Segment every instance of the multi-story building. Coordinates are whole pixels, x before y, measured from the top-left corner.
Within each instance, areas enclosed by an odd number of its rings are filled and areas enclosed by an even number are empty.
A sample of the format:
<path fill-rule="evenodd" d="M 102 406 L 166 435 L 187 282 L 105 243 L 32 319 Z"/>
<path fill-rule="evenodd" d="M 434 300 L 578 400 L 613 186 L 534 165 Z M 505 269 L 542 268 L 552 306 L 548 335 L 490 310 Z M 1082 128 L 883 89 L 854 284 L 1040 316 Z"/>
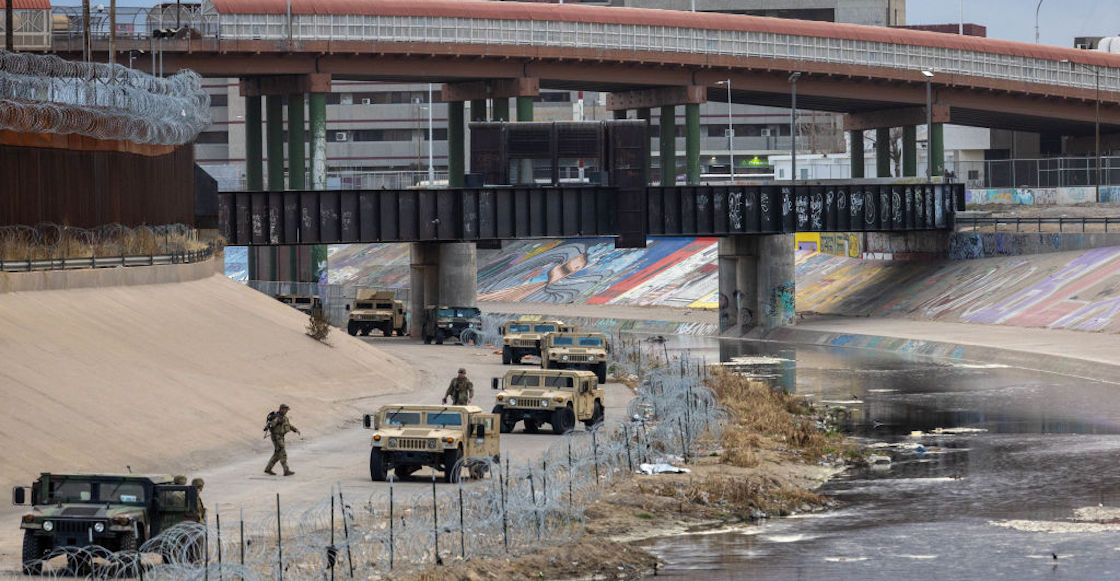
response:
<path fill-rule="evenodd" d="M 406 187 L 428 179 L 429 158 L 434 166 L 437 180 L 446 177 L 446 105 L 440 102 L 440 85 L 409 84 L 336 80 L 327 101 L 328 187 Z M 588 4 L 683 10 L 705 11 L 841 22 L 880 26 L 905 24 L 905 0 L 612 0 Z M 208 79 L 205 86 L 211 95 L 214 125 L 197 140 L 196 155 L 199 163 L 217 179 L 222 190 L 240 189 L 244 184 L 245 137 L 244 102 L 236 79 Z M 732 105 L 733 148 L 737 176 L 746 173 L 768 174 L 769 155 L 788 154 L 791 143 L 789 110 L 771 107 Z M 543 90 L 534 102 L 534 121 L 612 119 L 604 93 Z M 701 106 L 701 169 L 711 180 L 727 174 L 729 156 L 727 103 L 716 101 Z M 845 150 L 842 129 L 837 115 L 804 113 L 798 118 L 798 150 L 814 153 L 831 153 Z M 677 165 L 684 171 L 684 110 L 679 107 Z M 655 168 L 661 164 L 657 149 L 657 119 L 654 115 L 651 146 Z M 561 168 L 561 178 L 575 178 L 581 174 L 573 161 L 573 167 Z M 429 117 L 433 129 L 429 135 Z"/>

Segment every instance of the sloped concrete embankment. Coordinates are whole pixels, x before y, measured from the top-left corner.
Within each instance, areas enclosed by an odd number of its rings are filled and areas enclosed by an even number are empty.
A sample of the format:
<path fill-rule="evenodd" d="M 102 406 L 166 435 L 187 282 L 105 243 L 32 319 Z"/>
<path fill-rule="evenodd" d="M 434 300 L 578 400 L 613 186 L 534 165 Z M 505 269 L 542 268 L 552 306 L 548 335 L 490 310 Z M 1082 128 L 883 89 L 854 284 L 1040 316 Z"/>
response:
<path fill-rule="evenodd" d="M 108 268 L 117 272 L 57 273 L 51 276 L 5 274 L 5 292 L 0 293 L 0 395 L 0 436 L 6 445 L 0 447 L 0 489 L 27 483 L 40 471 L 125 471 L 184 472 L 244 454 L 266 455 L 271 446 L 260 437 L 264 414 L 284 400 L 297 410 L 298 424 L 308 435 L 333 429 L 349 401 L 379 392 L 411 390 L 413 373 L 402 362 L 342 333 L 332 333 L 326 346 L 305 335 L 307 316 L 214 272 L 214 262 L 202 264 L 149 267 L 160 272 Z M 178 284 L 132 284 L 175 280 Z"/>

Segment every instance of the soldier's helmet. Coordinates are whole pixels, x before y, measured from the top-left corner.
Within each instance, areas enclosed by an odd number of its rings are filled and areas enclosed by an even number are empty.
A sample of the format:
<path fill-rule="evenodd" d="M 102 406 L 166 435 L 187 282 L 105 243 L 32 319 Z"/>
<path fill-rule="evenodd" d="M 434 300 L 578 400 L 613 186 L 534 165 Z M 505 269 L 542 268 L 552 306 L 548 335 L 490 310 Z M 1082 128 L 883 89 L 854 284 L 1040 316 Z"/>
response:
<path fill-rule="evenodd" d="M 173 484 L 178 485 L 184 485 L 188 482 L 185 475 L 175 475 L 173 478 Z"/>
<path fill-rule="evenodd" d="M 282 403 L 279 407 L 280 410 L 290 410 L 290 407 L 286 404 Z"/>
<path fill-rule="evenodd" d="M 464 368 L 459 368 L 458 371 L 458 373 L 464 374 L 466 373 L 466 369 Z"/>
<path fill-rule="evenodd" d="M 204 485 L 204 480 L 201 478 L 195 478 L 191 480 L 191 485 L 195 487 L 203 487 Z"/>

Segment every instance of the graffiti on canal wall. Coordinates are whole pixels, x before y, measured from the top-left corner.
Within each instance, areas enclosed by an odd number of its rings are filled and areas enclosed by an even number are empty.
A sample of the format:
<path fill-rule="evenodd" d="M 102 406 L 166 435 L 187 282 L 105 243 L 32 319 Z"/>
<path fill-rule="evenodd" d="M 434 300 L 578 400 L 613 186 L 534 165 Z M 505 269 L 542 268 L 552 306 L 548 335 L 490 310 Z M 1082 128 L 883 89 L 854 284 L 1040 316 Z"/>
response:
<path fill-rule="evenodd" d="M 1012 188 L 966 189 L 966 204 L 988 205 L 993 204 L 1048 205 L 1056 205 L 1090 203 L 1096 201 L 1096 188 L 1089 186 L 1079 186 L 1075 187 L 1039 188 L 1024 187 Z M 1102 186 L 1100 190 L 1101 202 L 1120 201 L 1120 186 Z"/>

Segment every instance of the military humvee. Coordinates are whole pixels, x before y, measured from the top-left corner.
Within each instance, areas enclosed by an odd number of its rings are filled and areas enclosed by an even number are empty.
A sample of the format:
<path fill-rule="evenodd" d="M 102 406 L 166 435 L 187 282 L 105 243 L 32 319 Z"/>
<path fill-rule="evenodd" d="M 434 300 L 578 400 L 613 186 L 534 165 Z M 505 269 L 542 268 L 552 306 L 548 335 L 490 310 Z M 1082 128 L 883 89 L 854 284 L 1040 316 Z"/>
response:
<path fill-rule="evenodd" d="M 541 340 L 544 334 L 552 332 L 570 332 L 575 331 L 575 326 L 566 324 L 558 320 L 543 320 L 535 321 L 522 319 L 509 321 L 500 327 L 500 331 L 503 336 L 502 363 L 506 365 L 519 363 L 524 356 L 530 355 L 541 356 Z"/>
<path fill-rule="evenodd" d="M 599 383 L 605 383 L 609 345 L 607 337 L 600 333 L 549 333 L 542 340 L 541 367 L 547 369 L 587 369 L 593 371 L 598 378 Z"/>
<path fill-rule="evenodd" d="M 403 404 L 384 406 L 375 414 L 366 414 L 362 422 L 366 428 L 376 430 L 371 438 L 370 473 L 372 481 L 384 481 L 390 468 L 399 479 L 407 479 L 416 471 L 425 466 L 442 471 L 446 482 L 459 482 L 461 468 L 467 467 L 472 478 L 482 478 L 492 462 L 500 460 L 499 432 L 495 429 L 497 418 L 476 406 L 419 405 Z"/>
<path fill-rule="evenodd" d="M 391 336 L 395 330 L 399 337 L 407 334 L 406 312 L 403 302 L 395 299 L 393 291 L 375 291 L 367 289 L 358 289 L 353 305 L 345 306 L 349 313 L 347 330 L 351 337 L 360 333 L 368 336 L 373 329 L 379 329 L 385 337 Z"/>
<path fill-rule="evenodd" d="M 477 307 L 447 306 L 428 306 L 425 311 L 425 318 L 423 332 L 423 338 L 425 345 L 434 342 L 441 345 L 445 339 L 454 338 L 462 342 L 468 342 L 477 340 L 477 333 L 481 328 L 481 312 Z"/>
<path fill-rule="evenodd" d="M 192 486 L 173 484 L 173 477 L 169 475 L 113 474 L 59 474 L 44 473 L 29 487 L 18 487 L 13 490 L 13 505 L 32 505 L 34 511 L 23 516 L 20 527 L 24 530 L 22 557 L 24 574 L 38 575 L 42 570 L 44 561 L 58 554 L 62 547 L 86 547 L 99 546 L 114 552 L 122 552 L 121 559 L 132 558 L 127 553 L 174 525 L 184 521 L 197 520 L 199 504 L 196 489 Z M 94 565 L 87 551 L 68 554 L 67 569 L 72 575 L 87 576 Z"/>
<path fill-rule="evenodd" d="M 590 428 L 602 422 L 604 415 L 604 391 L 598 387 L 598 382 L 594 373 L 584 370 L 523 369 L 508 371 L 503 379 L 492 378 L 492 388 L 501 390 L 496 397 L 497 403 L 492 413 L 499 415 L 501 432 L 506 433 L 511 432 L 518 421 L 524 421 L 526 433 L 536 433 L 542 424 L 549 423 L 555 434 L 562 434 L 572 429 L 577 419 Z"/>
<path fill-rule="evenodd" d="M 313 309 L 317 308 L 321 308 L 321 302 L 319 297 L 303 295 L 278 294 L 275 298 L 279 301 L 295 308 L 306 314 L 310 315 Z"/>

